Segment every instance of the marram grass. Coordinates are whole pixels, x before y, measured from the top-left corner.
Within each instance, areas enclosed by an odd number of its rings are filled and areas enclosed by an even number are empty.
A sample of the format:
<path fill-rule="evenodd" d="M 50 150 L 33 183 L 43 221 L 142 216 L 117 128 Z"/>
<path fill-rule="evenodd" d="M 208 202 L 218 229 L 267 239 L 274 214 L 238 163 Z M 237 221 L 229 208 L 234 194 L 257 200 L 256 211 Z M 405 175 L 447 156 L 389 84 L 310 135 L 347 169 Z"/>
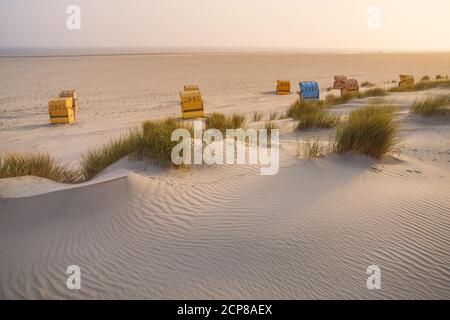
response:
<path fill-rule="evenodd" d="M 435 95 L 431 96 L 421 99 L 417 99 L 414 101 L 410 111 L 413 114 L 421 115 L 425 116 L 444 115 L 450 112 L 450 94 L 441 94 L 439 95 Z"/>
<path fill-rule="evenodd" d="M 432 80 L 430 81 L 422 81 L 410 86 L 398 87 L 393 87 L 388 90 L 390 92 L 402 92 L 419 91 L 431 89 L 436 88 L 450 88 L 450 80 Z"/>
<path fill-rule="evenodd" d="M 171 141 L 172 132 L 177 129 L 185 129 L 189 131 L 192 138 L 193 134 L 193 128 L 192 123 L 180 121 L 174 118 L 167 118 L 162 120 L 148 120 L 143 123 L 142 136 L 139 142 L 137 150 L 138 153 L 150 162 L 162 166 L 170 167 L 174 166 L 171 159 L 171 153 L 174 146 L 178 144 L 178 141 Z"/>
<path fill-rule="evenodd" d="M 337 96 L 332 94 L 328 94 L 322 104 L 325 107 L 330 107 L 332 106 L 346 103 L 353 99 L 358 99 L 374 97 L 383 97 L 388 95 L 388 91 L 386 89 L 379 87 L 373 87 L 364 91 L 354 92 L 349 92 L 345 93 L 341 96 Z"/>
<path fill-rule="evenodd" d="M 320 137 L 317 137 L 313 138 L 309 138 L 302 144 L 301 145 L 299 141 L 298 142 L 297 156 L 302 156 L 307 159 L 316 159 L 321 157 L 324 156 L 326 149 L 325 143 Z"/>
<path fill-rule="evenodd" d="M 33 176 L 45 178 L 62 183 L 75 183 L 80 181 L 81 177 L 79 171 L 70 167 L 67 165 L 62 165 L 48 154 L 39 152 L 31 152 L 27 153 L 13 153 L 0 156 L 0 178 L 7 178 L 25 176 Z"/>
<path fill-rule="evenodd" d="M 287 115 L 298 121 L 297 129 L 301 130 L 305 130 L 313 128 L 332 128 L 336 126 L 339 122 L 339 117 L 326 110 L 323 105 L 323 101 L 317 100 L 299 100 L 292 105 L 287 112 Z"/>
<path fill-rule="evenodd" d="M 246 122 L 245 116 L 235 113 L 230 116 L 226 116 L 221 113 L 212 113 L 206 120 L 205 125 L 206 129 L 216 129 L 220 131 L 225 134 L 227 129 L 234 129 L 243 128 L 245 125 L 245 120 Z"/>
<path fill-rule="evenodd" d="M 174 166 L 171 157 L 172 148 L 179 142 L 171 140 L 172 132 L 177 129 L 187 129 L 193 136 L 193 127 L 191 123 L 178 120 L 174 118 L 168 118 L 161 120 L 151 120 L 143 122 L 142 129 L 134 129 L 128 133 L 110 141 L 102 146 L 91 150 L 82 155 L 79 167 L 75 169 L 67 165 L 61 164 L 45 153 L 13 153 L 0 156 L 0 178 L 7 178 L 32 175 L 63 183 L 80 183 L 92 179 L 109 166 L 126 156 L 134 154 L 144 158 L 150 162 L 163 166 Z M 245 122 L 245 117 L 236 113 L 228 117 L 215 113 L 207 122 L 207 126 L 221 130 L 241 128 Z"/>
<path fill-rule="evenodd" d="M 137 152 L 140 142 L 142 138 L 140 130 L 132 130 L 128 134 L 112 140 L 99 148 L 93 149 L 84 154 L 81 159 L 80 168 L 83 180 L 90 180 L 109 166 L 124 157 L 133 153 Z"/>
<path fill-rule="evenodd" d="M 279 118 L 279 113 L 277 112 L 271 112 L 269 115 L 269 120 L 271 121 L 275 120 Z"/>
<path fill-rule="evenodd" d="M 368 105 L 368 106 L 358 109 L 352 111 L 349 116 L 347 121 L 338 126 L 336 135 L 335 146 L 335 151 L 338 153 L 354 152 L 354 153 L 367 155 L 374 158 L 379 159 L 391 152 L 398 142 L 397 136 L 398 126 L 394 119 L 394 115 L 395 107 L 387 105 L 383 106 Z"/>
<path fill-rule="evenodd" d="M 263 113 L 256 111 L 253 114 L 253 122 L 258 122 L 262 121 L 263 115 Z"/>

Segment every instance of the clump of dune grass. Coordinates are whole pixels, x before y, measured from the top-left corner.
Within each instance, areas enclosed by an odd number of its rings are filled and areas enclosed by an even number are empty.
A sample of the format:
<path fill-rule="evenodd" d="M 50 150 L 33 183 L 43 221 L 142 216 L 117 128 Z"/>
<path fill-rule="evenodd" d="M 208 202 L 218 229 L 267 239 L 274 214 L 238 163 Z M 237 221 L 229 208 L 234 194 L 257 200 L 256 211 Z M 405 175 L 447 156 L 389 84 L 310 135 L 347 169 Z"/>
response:
<path fill-rule="evenodd" d="M 264 115 L 260 112 L 256 111 L 253 114 L 253 122 L 260 122 L 262 120 L 263 116 Z"/>
<path fill-rule="evenodd" d="M 245 116 L 238 114 L 234 114 L 230 116 L 226 116 L 220 113 L 212 113 L 206 120 L 205 125 L 206 129 L 215 129 L 220 130 L 224 135 L 227 129 L 236 129 L 244 127 L 245 123 Z"/>
<path fill-rule="evenodd" d="M 246 119 L 245 120 L 245 116 L 238 114 L 235 113 L 234 115 L 233 113 L 229 121 L 229 127 L 232 129 L 236 129 L 244 127 Z"/>
<path fill-rule="evenodd" d="M 423 76 L 420 81 L 422 82 L 425 81 L 430 81 L 430 77 L 427 75 L 425 76 Z"/>
<path fill-rule="evenodd" d="M 350 101 L 350 100 L 360 98 L 360 93 L 358 92 L 346 92 L 346 93 L 339 95 L 341 96 L 335 96 L 337 95 L 330 94 L 325 97 L 324 106 L 329 107 L 336 105 L 343 104 L 344 104 Z"/>
<path fill-rule="evenodd" d="M 84 180 L 90 180 L 109 166 L 124 157 L 137 152 L 141 142 L 142 136 L 140 131 L 136 129 L 131 131 L 127 134 L 123 135 L 116 139 L 112 139 L 101 147 L 89 151 L 81 157 L 80 169 Z"/>
<path fill-rule="evenodd" d="M 380 97 L 388 95 L 388 91 L 386 89 L 379 87 L 373 87 L 364 91 L 351 92 L 347 92 L 339 96 L 334 95 L 330 94 L 325 97 L 325 102 L 324 102 L 326 106 L 331 106 L 346 103 L 353 99 L 358 99 L 374 97 Z"/>
<path fill-rule="evenodd" d="M 336 105 L 340 103 L 340 97 L 337 96 L 333 94 L 327 94 L 325 97 L 325 105 Z"/>
<path fill-rule="evenodd" d="M 450 94 L 442 94 L 436 95 L 431 96 L 421 99 L 417 99 L 414 101 L 410 111 L 413 114 L 423 115 L 424 116 L 443 115 L 447 114 L 450 110 Z"/>
<path fill-rule="evenodd" d="M 279 116 L 278 112 L 271 112 L 269 116 L 269 120 L 271 121 L 276 120 Z"/>
<path fill-rule="evenodd" d="M 319 137 L 314 137 L 316 138 L 308 138 L 304 143 L 300 144 L 300 143 L 297 139 L 297 155 L 298 157 L 302 156 L 307 159 L 316 159 L 324 156 L 326 149 L 324 141 Z"/>
<path fill-rule="evenodd" d="M 4 155 L 0 157 L 0 178 L 7 178 L 25 176 L 33 176 L 45 178 L 62 183 L 76 183 L 80 181 L 81 176 L 79 171 L 70 167 L 67 165 L 63 165 L 45 153 L 35 152 L 31 152 L 29 153 L 13 153 Z"/>
<path fill-rule="evenodd" d="M 337 153 L 345 153 L 351 151 L 355 153 L 367 155 L 377 159 L 381 158 L 393 150 L 394 147 L 398 142 L 397 136 L 398 126 L 394 119 L 394 115 L 395 107 L 388 105 L 379 106 L 369 105 L 368 106 L 358 109 L 352 111 L 349 116 L 347 121 L 338 126 L 336 135 L 334 148 Z"/>
<path fill-rule="evenodd" d="M 336 126 L 339 121 L 339 117 L 325 110 L 323 101 L 317 100 L 299 100 L 291 105 L 291 106 L 287 113 L 289 116 L 298 121 L 297 129 L 302 130 L 306 130 L 312 128 L 332 128 Z"/>
<path fill-rule="evenodd" d="M 211 129 L 213 128 L 222 131 L 222 132 L 226 130 L 227 124 L 227 120 L 225 115 L 221 113 L 212 113 L 211 115 L 207 117 L 205 123 L 206 129 Z"/>
<path fill-rule="evenodd" d="M 376 88 L 372 88 L 367 90 L 363 92 L 360 92 L 358 96 L 359 98 L 376 97 L 382 97 L 388 95 L 388 92 L 383 88 L 378 87 Z"/>
<path fill-rule="evenodd" d="M 429 80 L 431 81 L 427 81 L 419 82 L 415 84 L 410 86 L 398 87 L 393 87 L 388 90 L 390 92 L 404 92 L 421 91 L 436 88 L 440 88 L 449 89 L 450 87 L 450 80 Z"/>
<path fill-rule="evenodd" d="M 148 120 L 143 123 L 142 130 L 142 135 L 139 141 L 137 151 L 138 155 L 143 156 L 145 159 L 154 164 L 166 167 L 179 167 L 173 164 L 171 156 L 172 150 L 180 141 L 172 141 L 171 138 L 173 132 L 178 129 L 184 129 L 189 131 L 192 138 L 193 136 L 193 125 L 189 122 L 185 122 L 171 117 L 160 120 Z"/>
<path fill-rule="evenodd" d="M 361 83 L 361 87 L 367 88 L 374 87 L 375 85 L 375 84 L 368 81 L 363 82 Z"/>
<path fill-rule="evenodd" d="M 341 94 L 340 101 L 341 99 L 341 103 L 346 103 L 353 99 L 357 99 L 361 98 L 361 94 L 358 90 L 357 92 L 347 92 L 343 94 Z"/>
<path fill-rule="evenodd" d="M 326 95 L 324 102 L 323 100 L 323 105 L 326 107 L 330 107 L 332 106 L 346 103 L 353 99 L 359 99 L 371 97 L 382 97 L 388 95 L 388 93 L 386 89 L 378 87 L 374 88 L 371 88 L 362 92 L 363 91 L 355 92 L 347 92 L 340 96 L 338 96 L 331 94 Z"/>
<path fill-rule="evenodd" d="M 286 116 L 295 119 L 299 117 L 301 113 L 302 113 L 306 110 L 303 109 L 311 110 L 315 110 L 317 108 L 322 108 L 326 106 L 326 105 L 325 101 L 316 99 L 310 100 L 299 99 L 292 103 L 290 107 L 286 112 Z"/>

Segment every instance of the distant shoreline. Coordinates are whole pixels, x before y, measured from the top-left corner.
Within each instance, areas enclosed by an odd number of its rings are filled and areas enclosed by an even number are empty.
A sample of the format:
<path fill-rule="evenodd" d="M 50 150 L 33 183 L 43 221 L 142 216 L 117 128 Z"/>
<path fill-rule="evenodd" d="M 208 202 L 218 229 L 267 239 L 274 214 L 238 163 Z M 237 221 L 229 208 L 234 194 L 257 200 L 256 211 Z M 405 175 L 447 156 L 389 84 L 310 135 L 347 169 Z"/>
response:
<path fill-rule="evenodd" d="M 31 57 L 35 58 L 60 57 L 78 57 L 101 56 L 150 56 L 173 55 L 217 55 L 240 54 L 281 54 L 304 55 L 397 55 L 450 54 L 450 51 L 384 51 L 349 49 L 351 50 L 319 49 L 272 48 L 74 48 L 26 48 L 0 47 L 0 58 L 24 58 Z"/>

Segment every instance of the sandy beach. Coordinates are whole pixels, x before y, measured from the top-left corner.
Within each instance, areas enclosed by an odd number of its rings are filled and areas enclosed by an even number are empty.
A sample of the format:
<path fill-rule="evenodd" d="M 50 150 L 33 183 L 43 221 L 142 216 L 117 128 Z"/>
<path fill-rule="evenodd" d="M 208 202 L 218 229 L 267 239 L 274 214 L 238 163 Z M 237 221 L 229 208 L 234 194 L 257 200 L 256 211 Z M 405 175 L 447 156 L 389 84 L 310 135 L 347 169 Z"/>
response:
<path fill-rule="evenodd" d="M 186 171 L 164 169 L 133 158 L 123 158 L 91 181 L 77 185 L 66 185 L 35 177 L 0 179 L 0 299 L 133 299 L 450 299 L 450 123 L 448 117 L 425 118 L 408 114 L 415 99 L 448 91 L 439 88 L 426 91 L 391 93 L 387 98 L 398 107 L 395 117 L 400 126 L 400 143 L 393 154 L 379 161 L 360 155 L 330 155 L 314 161 L 297 157 L 297 142 L 318 136 L 326 138 L 333 134 L 333 129 L 295 131 L 293 119 L 276 120 L 280 130 L 280 170 L 276 176 L 261 176 L 256 165 L 198 166 Z M 450 74 L 450 54 L 266 54 L 211 53 L 61 57 L 0 57 L 0 152 L 46 151 L 63 163 L 77 164 L 82 154 L 140 125 L 145 120 L 180 115 L 179 92 L 184 84 L 193 83 L 201 86 L 206 112 L 243 113 L 252 127 L 268 121 L 270 112 L 285 112 L 298 95 L 277 96 L 274 92 L 276 79 L 292 80 L 296 92 L 300 80 L 319 81 L 322 99 L 332 85 L 334 74 L 346 74 L 359 80 L 386 86 L 401 73 L 411 73 L 418 79 L 425 75 Z M 74 125 L 49 126 L 47 101 L 63 89 L 76 89 L 79 95 L 79 119 Z M 383 271 L 382 290 L 371 291 L 366 288 L 366 267 L 377 264 Z M 75 264 L 82 268 L 82 290 L 73 291 L 66 288 L 66 267 Z M 370 99 L 364 98 L 333 107 L 330 111 L 342 115 L 367 104 Z M 251 118 L 254 111 L 265 113 L 262 123 L 253 123 Z"/>

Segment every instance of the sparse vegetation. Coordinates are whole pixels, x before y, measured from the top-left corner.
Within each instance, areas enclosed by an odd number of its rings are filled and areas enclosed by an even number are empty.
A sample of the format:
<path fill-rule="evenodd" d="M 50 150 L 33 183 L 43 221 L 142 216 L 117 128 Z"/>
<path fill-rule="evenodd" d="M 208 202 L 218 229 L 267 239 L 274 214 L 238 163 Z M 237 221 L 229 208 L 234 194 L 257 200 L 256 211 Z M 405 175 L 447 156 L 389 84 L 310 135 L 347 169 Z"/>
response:
<path fill-rule="evenodd" d="M 274 122 L 270 121 L 268 122 L 264 125 L 264 129 L 267 130 L 267 134 L 269 139 L 270 139 L 272 130 L 279 129 L 279 128 Z"/>
<path fill-rule="evenodd" d="M 138 130 L 134 130 L 125 135 L 120 137 L 109 142 L 100 148 L 94 149 L 82 156 L 80 167 L 82 177 L 84 181 L 92 179 L 94 177 L 109 166 L 126 156 L 137 152 L 142 142 L 142 133 Z"/>
<path fill-rule="evenodd" d="M 163 120 L 149 120 L 144 122 L 143 125 L 142 138 L 138 146 L 138 154 L 142 155 L 146 159 L 151 162 L 161 166 L 165 166 L 169 167 L 174 166 L 171 160 L 171 153 L 174 146 L 178 144 L 178 141 L 171 141 L 172 132 L 177 129 L 185 129 L 189 131 L 193 137 L 193 128 L 192 123 L 180 121 L 174 118 L 168 118 Z"/>
<path fill-rule="evenodd" d="M 205 123 L 206 129 L 216 129 L 220 130 L 224 135 L 227 129 L 233 129 L 242 128 L 245 124 L 245 116 L 238 114 L 234 114 L 230 116 L 226 116 L 220 113 L 214 113 L 207 118 Z"/>
<path fill-rule="evenodd" d="M 7 178 L 25 176 L 33 176 L 45 178 L 62 183 L 74 183 L 79 182 L 81 177 L 79 171 L 70 167 L 67 165 L 62 165 L 45 153 L 35 152 L 31 152 L 29 153 L 13 153 L 4 155 L 0 157 L 0 178 Z"/>
<path fill-rule="evenodd" d="M 393 87 L 388 90 L 390 92 L 402 92 L 421 91 L 436 88 L 450 88 L 450 80 L 430 80 L 432 81 L 428 81 L 420 82 L 410 86 L 400 87 Z"/>
<path fill-rule="evenodd" d="M 302 130 L 306 130 L 312 128 L 332 128 L 336 126 L 339 122 L 339 117 L 325 110 L 324 109 L 324 102 L 319 100 L 299 100 L 291 105 L 290 109 L 288 110 L 287 115 L 299 121 L 297 129 Z"/>
<path fill-rule="evenodd" d="M 211 115 L 207 117 L 205 123 L 206 129 L 210 129 L 212 128 L 220 130 L 221 132 L 225 132 L 227 125 L 227 120 L 225 115 L 221 113 L 212 113 Z"/>
<path fill-rule="evenodd" d="M 269 120 L 271 121 L 276 120 L 279 116 L 278 112 L 271 112 L 269 116 Z"/>
<path fill-rule="evenodd" d="M 288 113 L 289 112 L 283 112 L 279 114 L 278 119 L 279 120 L 285 119 L 289 118 Z"/>
<path fill-rule="evenodd" d="M 347 121 L 338 127 L 337 130 L 335 145 L 335 151 L 338 153 L 352 152 L 367 155 L 377 159 L 381 158 L 392 150 L 399 140 L 396 137 L 398 126 L 394 121 L 394 115 L 395 107 L 388 105 L 379 106 L 369 105 L 360 109 L 353 110 L 350 114 Z"/>
<path fill-rule="evenodd" d="M 260 122 L 262 120 L 263 116 L 264 115 L 260 112 L 256 111 L 253 114 L 253 122 Z"/>
<path fill-rule="evenodd" d="M 341 153 L 351 151 L 379 158 L 390 152 L 397 142 L 396 136 L 397 126 L 393 119 L 394 108 L 388 105 L 384 97 L 390 92 L 417 91 L 435 88 L 450 88 L 449 78 L 439 75 L 432 81 L 429 76 L 425 76 L 416 84 L 402 88 L 394 87 L 387 90 L 376 86 L 369 82 L 362 83 L 361 87 L 371 87 L 367 91 L 356 93 L 348 93 L 340 97 L 329 93 L 324 100 L 299 100 L 292 105 L 286 113 L 271 112 L 265 127 L 270 135 L 271 131 L 278 128 L 273 120 L 291 117 L 298 122 L 298 130 L 306 130 L 312 128 L 338 128 L 334 147 L 336 152 Z M 13 153 L 0 156 L 0 178 L 5 178 L 32 175 L 64 183 L 78 183 L 91 179 L 110 165 L 130 154 L 137 154 L 159 165 L 172 166 L 171 151 L 176 142 L 171 142 L 171 134 L 175 129 L 184 128 L 193 131 L 191 124 L 171 118 L 163 120 L 143 122 L 142 130 L 134 130 L 123 136 L 111 141 L 100 148 L 92 150 L 82 156 L 79 168 L 74 168 L 68 165 L 60 164 L 46 153 Z M 411 108 L 411 113 L 425 116 L 444 115 L 450 112 L 450 94 L 441 94 L 415 100 Z M 206 129 L 215 128 L 225 133 L 227 129 L 235 129 L 244 127 L 246 118 L 242 115 L 236 114 L 229 116 L 214 112 L 206 121 Z M 340 124 L 340 117 L 326 110 L 327 107 L 347 102 L 351 99 L 373 97 L 366 107 L 352 111 L 344 123 Z M 323 146 L 320 140 L 314 139 L 305 144 L 304 154 L 309 158 L 320 154 Z M 263 118 L 263 112 L 253 112 L 253 122 L 260 122 Z"/>
<path fill-rule="evenodd" d="M 324 156 L 325 150 L 325 144 L 323 140 L 319 137 L 309 139 L 309 137 L 305 142 L 301 144 L 298 140 L 297 143 L 297 156 L 302 156 L 308 159 L 316 159 L 321 157 Z"/>
<path fill-rule="evenodd" d="M 388 95 L 388 92 L 383 88 L 378 87 L 376 88 L 372 88 L 358 94 L 358 98 L 377 97 L 382 97 Z"/>
<path fill-rule="evenodd" d="M 172 132 L 177 129 L 188 129 L 193 136 L 193 128 L 191 123 L 180 121 L 174 118 L 168 118 L 161 120 L 144 121 L 142 130 L 134 129 L 127 134 L 111 141 L 99 148 L 91 150 L 82 156 L 79 169 L 74 169 L 66 165 L 61 165 L 47 154 L 39 153 L 14 153 L 0 156 L 0 178 L 5 178 L 32 175 L 64 183 L 80 183 L 91 179 L 113 163 L 128 155 L 135 154 L 161 166 L 172 166 L 171 155 L 172 149 L 178 142 L 171 141 Z M 222 130 L 240 128 L 245 124 L 245 117 L 236 113 L 228 117 L 221 114 L 213 114 L 207 121 L 208 127 Z"/>
<path fill-rule="evenodd" d="M 382 97 L 388 95 L 388 91 L 383 88 L 377 87 L 378 88 L 373 88 L 358 92 L 348 92 L 339 97 L 333 94 L 329 94 L 325 97 L 324 106 L 327 107 L 346 103 L 353 99 L 360 99 L 370 97 Z"/>
<path fill-rule="evenodd" d="M 345 94 L 342 96 L 337 96 L 332 94 L 328 94 L 325 98 L 324 105 L 326 107 L 328 107 L 345 103 L 349 101 L 353 98 L 354 98 L 354 95 L 349 94 Z"/>
<path fill-rule="evenodd" d="M 245 120 L 246 122 L 245 116 L 238 114 L 234 114 L 231 116 L 230 123 L 230 129 L 234 129 L 241 128 L 245 126 Z"/>
<path fill-rule="evenodd" d="M 450 110 L 450 94 L 441 94 L 439 95 L 435 95 L 427 97 L 423 99 L 419 99 L 415 100 L 411 108 L 411 114 L 417 114 L 425 116 L 442 115 L 447 114 Z"/>

